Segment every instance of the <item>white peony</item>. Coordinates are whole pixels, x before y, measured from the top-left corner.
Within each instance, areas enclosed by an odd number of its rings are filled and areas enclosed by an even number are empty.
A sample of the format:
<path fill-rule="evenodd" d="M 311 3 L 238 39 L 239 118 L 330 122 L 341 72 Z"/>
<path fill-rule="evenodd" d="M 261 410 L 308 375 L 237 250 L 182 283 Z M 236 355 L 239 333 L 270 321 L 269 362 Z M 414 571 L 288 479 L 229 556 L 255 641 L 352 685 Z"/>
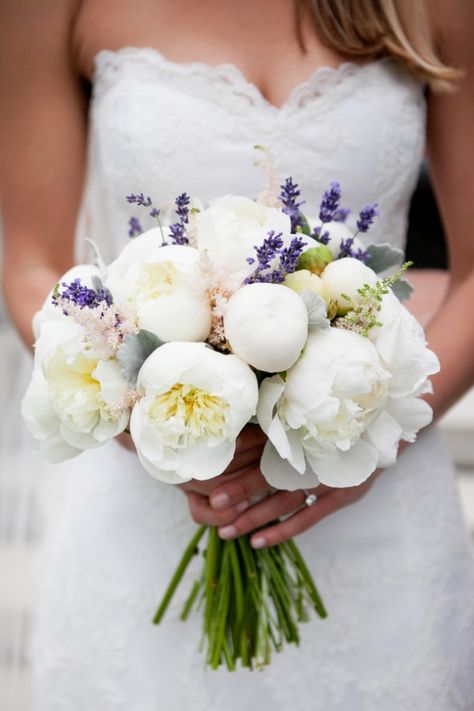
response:
<path fill-rule="evenodd" d="M 77 454 L 84 449 L 98 446 L 107 440 L 116 436 L 126 428 L 129 419 L 128 398 L 129 386 L 122 376 L 119 365 L 115 360 L 101 358 L 100 354 L 84 347 L 83 328 L 68 319 L 54 321 L 50 320 L 43 323 L 40 338 L 36 341 L 35 361 L 33 378 L 22 402 L 22 414 L 32 434 L 41 441 L 41 451 L 49 461 L 61 461 Z"/>
<path fill-rule="evenodd" d="M 168 483 L 179 483 L 192 479 L 209 479 L 223 472 L 233 458 L 237 435 L 255 413 L 258 396 L 258 385 L 255 375 L 247 365 L 234 355 L 224 355 L 212 350 L 201 343 L 175 343 L 166 343 L 151 354 L 139 372 L 137 387 L 144 395 L 134 406 L 131 418 L 131 432 L 140 460 L 147 471 L 154 477 Z"/>
<path fill-rule="evenodd" d="M 233 275 L 240 284 L 254 269 L 256 265 L 249 265 L 247 259 L 255 256 L 254 246 L 260 246 L 270 231 L 281 233 L 284 244 L 288 246 L 292 240 L 290 218 L 280 209 L 266 206 L 246 197 L 228 195 L 212 201 L 208 208 L 197 215 L 197 244 L 199 249 L 207 252 L 215 265 L 229 275 Z"/>
<path fill-rule="evenodd" d="M 376 273 L 362 262 L 360 260 L 350 257 L 346 257 L 334 261 L 328 264 L 322 273 L 321 278 L 328 293 L 331 299 L 336 302 L 338 313 L 342 315 L 348 312 L 352 308 L 351 301 L 344 298 L 344 295 L 355 301 L 357 300 L 359 289 L 366 284 L 373 286 L 378 280 Z"/>
<path fill-rule="evenodd" d="M 398 437 L 400 431 L 383 433 L 377 428 L 370 440 L 367 436 L 382 412 L 387 400 L 390 374 L 381 362 L 374 346 L 367 338 L 343 329 L 330 328 L 310 334 L 302 358 L 288 371 L 285 383 L 278 375 L 263 381 L 261 386 L 257 417 L 262 428 L 269 437 L 261 463 L 262 472 L 270 484 L 278 488 L 293 489 L 315 486 L 320 482 L 333 487 L 353 486 L 365 481 L 379 464 L 379 450 L 384 448 L 386 435 L 391 445 L 394 436 Z"/>
<path fill-rule="evenodd" d="M 369 331 L 369 338 L 374 344 L 384 364 L 390 371 L 392 376 L 389 385 L 389 397 L 386 408 L 387 412 L 401 427 L 401 437 L 408 441 L 414 441 L 418 430 L 430 423 L 432 418 L 432 412 L 430 406 L 418 396 L 432 391 L 429 377 L 439 371 L 440 365 L 437 357 L 427 346 L 423 329 L 417 320 L 399 301 L 392 292 L 383 297 L 382 308 L 378 315 L 378 319 L 383 325 Z"/>
<path fill-rule="evenodd" d="M 138 327 L 151 331 L 164 341 L 176 340 L 185 341 L 205 341 L 209 335 L 211 324 L 211 309 L 206 294 L 206 286 L 201 267 L 202 254 L 192 247 L 175 245 L 160 247 L 160 230 L 156 228 L 137 237 L 127 245 L 120 255 L 108 268 L 106 284 L 111 291 L 118 308 L 136 320 Z"/>
<path fill-rule="evenodd" d="M 224 327 L 225 335 L 234 353 L 256 369 L 271 373 L 283 371 L 292 366 L 300 355 L 308 336 L 308 314 L 305 304 L 295 291 L 283 285 L 266 283 L 254 283 L 243 287 L 233 294 L 228 303 L 224 315 Z"/>

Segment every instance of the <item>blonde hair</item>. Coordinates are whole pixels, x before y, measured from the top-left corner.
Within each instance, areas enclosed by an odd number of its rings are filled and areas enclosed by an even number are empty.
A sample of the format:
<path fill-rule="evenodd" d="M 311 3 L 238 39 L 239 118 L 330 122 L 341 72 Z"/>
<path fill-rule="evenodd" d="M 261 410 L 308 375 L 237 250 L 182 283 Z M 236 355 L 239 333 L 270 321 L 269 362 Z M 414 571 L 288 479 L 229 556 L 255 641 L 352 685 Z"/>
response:
<path fill-rule="evenodd" d="M 425 13 L 423 0 L 296 0 L 296 24 L 299 41 L 304 49 L 301 27 L 302 14 L 309 15 L 320 40 L 327 46 L 342 54 L 351 57 L 370 60 L 386 55 L 392 56 L 431 88 L 438 91 L 452 90 L 454 80 L 459 79 L 463 72 L 444 63 L 437 52 Z"/>

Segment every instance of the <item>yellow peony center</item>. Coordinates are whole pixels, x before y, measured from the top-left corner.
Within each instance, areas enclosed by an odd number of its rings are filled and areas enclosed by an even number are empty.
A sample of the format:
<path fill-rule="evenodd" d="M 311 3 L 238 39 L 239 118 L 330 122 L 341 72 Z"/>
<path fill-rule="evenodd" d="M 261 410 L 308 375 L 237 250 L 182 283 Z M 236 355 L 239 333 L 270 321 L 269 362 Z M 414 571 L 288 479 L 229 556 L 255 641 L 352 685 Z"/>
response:
<path fill-rule="evenodd" d="M 156 397 L 148 412 L 148 416 L 158 428 L 172 420 L 174 424 L 184 428 L 186 433 L 196 440 L 202 437 L 223 436 L 225 431 L 226 411 L 229 406 L 228 402 L 220 397 L 209 393 L 202 389 L 189 384 L 183 384 L 177 383 L 166 392 Z"/>
<path fill-rule="evenodd" d="M 155 299 L 162 295 L 172 293 L 179 283 L 178 272 L 174 264 L 168 261 L 162 262 L 152 262 L 145 265 L 141 271 L 137 287 L 140 294 L 146 299 Z"/>

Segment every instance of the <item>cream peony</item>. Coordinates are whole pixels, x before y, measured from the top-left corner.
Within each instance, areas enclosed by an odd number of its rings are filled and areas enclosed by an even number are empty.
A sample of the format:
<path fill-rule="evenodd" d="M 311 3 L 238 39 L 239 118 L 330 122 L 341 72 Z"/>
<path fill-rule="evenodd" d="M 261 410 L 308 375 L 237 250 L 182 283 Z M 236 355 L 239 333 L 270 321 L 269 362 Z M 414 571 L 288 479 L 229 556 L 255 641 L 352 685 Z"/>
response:
<path fill-rule="evenodd" d="M 82 327 L 73 322 L 66 319 L 55 321 L 46 321 L 42 326 L 41 335 L 36 344 L 35 361 L 33 378 L 22 402 L 22 414 L 32 434 L 41 441 L 41 450 L 46 458 L 52 461 L 61 461 L 77 454 L 84 449 L 98 446 L 107 440 L 116 436 L 126 428 L 129 418 L 128 398 L 129 388 L 121 373 L 118 363 L 112 359 L 104 359 L 97 353 L 84 347 Z"/>
<path fill-rule="evenodd" d="M 316 485 L 320 482 L 333 487 L 344 487 L 357 485 L 367 479 L 379 463 L 379 439 L 387 436 L 391 444 L 394 434 L 390 431 L 386 434 L 376 431 L 370 441 L 364 435 L 369 432 L 383 410 L 387 399 L 390 374 L 381 362 L 374 346 L 367 338 L 343 329 L 331 328 L 311 333 L 301 359 L 288 371 L 285 383 L 278 375 L 263 381 L 261 386 L 257 417 L 262 428 L 269 437 L 261 464 L 262 471 L 270 484 L 278 488 L 293 489 Z"/>
<path fill-rule="evenodd" d="M 283 371 L 292 366 L 300 355 L 308 336 L 308 313 L 303 300 L 291 289 L 280 284 L 254 283 L 243 287 L 233 294 L 226 307 L 224 315 L 224 327 L 225 335 L 234 353 L 258 370 L 271 373 Z"/>
<path fill-rule="evenodd" d="M 366 284 L 373 285 L 377 282 L 378 278 L 374 271 L 359 260 L 351 257 L 346 257 L 335 261 L 327 265 L 321 275 L 321 278 L 330 297 L 337 305 L 337 312 L 342 315 L 348 312 L 351 307 L 351 302 L 344 298 L 344 294 L 354 301 L 357 299 L 359 289 Z"/>
<path fill-rule="evenodd" d="M 205 341 L 209 334 L 211 325 L 211 310 L 206 294 L 207 285 L 203 276 L 201 266 L 202 255 L 194 248 L 175 245 L 160 247 L 159 230 L 154 229 L 135 238 L 109 267 L 106 282 L 114 297 L 114 301 L 122 311 L 136 320 L 138 327 L 151 331 L 164 341 L 176 340 L 185 341 Z"/>
<path fill-rule="evenodd" d="M 270 231 L 281 233 L 284 244 L 288 246 L 292 240 L 290 218 L 280 209 L 260 204 L 246 197 L 228 195 L 212 201 L 209 207 L 197 215 L 197 244 L 199 249 L 207 252 L 213 263 L 227 275 L 233 275 L 239 284 L 254 270 L 254 265 L 249 265 L 247 259 L 255 256 L 254 247 L 261 245 Z"/>
<path fill-rule="evenodd" d="M 201 343 L 173 342 L 161 346 L 146 360 L 139 373 L 137 386 L 143 396 L 134 406 L 131 418 L 131 432 L 140 460 L 147 471 L 154 477 L 168 483 L 180 483 L 192 478 L 209 479 L 223 472 L 233 458 L 237 435 L 255 413 L 258 396 L 258 385 L 255 375 L 247 365 L 234 355 L 224 355 L 212 350 Z"/>
<path fill-rule="evenodd" d="M 296 292 L 308 291 L 316 294 L 322 298 L 328 306 L 330 302 L 330 298 L 324 283 L 320 277 L 305 269 L 301 269 L 289 274 L 285 278 L 284 285 Z"/>

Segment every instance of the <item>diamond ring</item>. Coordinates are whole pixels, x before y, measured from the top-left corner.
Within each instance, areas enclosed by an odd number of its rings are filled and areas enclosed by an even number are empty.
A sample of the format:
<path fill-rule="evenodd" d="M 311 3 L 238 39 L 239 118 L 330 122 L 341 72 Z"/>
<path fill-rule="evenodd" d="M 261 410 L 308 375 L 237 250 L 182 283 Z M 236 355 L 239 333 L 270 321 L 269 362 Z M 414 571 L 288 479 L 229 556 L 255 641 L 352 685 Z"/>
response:
<path fill-rule="evenodd" d="M 318 497 L 314 494 L 305 489 L 302 490 L 306 497 L 304 503 L 307 507 L 312 507 L 317 501 Z"/>

